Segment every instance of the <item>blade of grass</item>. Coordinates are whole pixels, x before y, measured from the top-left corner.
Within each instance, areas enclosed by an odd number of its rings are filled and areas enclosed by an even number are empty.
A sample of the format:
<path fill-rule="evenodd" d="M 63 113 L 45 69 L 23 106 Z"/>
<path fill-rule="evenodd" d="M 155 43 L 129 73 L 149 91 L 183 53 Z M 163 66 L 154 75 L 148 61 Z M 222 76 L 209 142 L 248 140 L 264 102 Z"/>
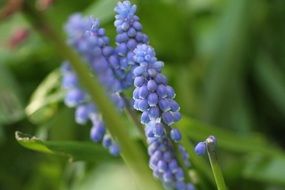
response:
<path fill-rule="evenodd" d="M 266 53 L 261 53 L 258 58 L 257 64 L 255 64 L 255 76 L 257 80 L 259 83 L 259 85 L 263 90 L 273 101 L 278 108 L 282 111 L 283 115 L 285 115 L 285 80 L 284 73 L 279 68 L 278 69 L 274 63 Z"/>
<path fill-rule="evenodd" d="M 212 170 L 216 183 L 218 190 L 225 190 L 227 189 L 226 186 L 222 172 L 222 171 L 218 162 L 216 152 L 216 143 L 214 139 L 210 137 L 207 138 L 206 143 L 207 151 L 208 155 Z"/>

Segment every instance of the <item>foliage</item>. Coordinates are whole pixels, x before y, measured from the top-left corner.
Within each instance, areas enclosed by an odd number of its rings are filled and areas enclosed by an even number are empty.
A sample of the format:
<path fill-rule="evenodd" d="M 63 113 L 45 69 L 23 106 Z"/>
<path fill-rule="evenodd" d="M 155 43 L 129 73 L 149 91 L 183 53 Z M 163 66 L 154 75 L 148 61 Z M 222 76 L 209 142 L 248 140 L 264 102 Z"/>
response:
<path fill-rule="evenodd" d="M 195 154 L 193 145 L 211 135 L 215 135 L 217 139 L 217 152 L 228 189 L 284 189 L 285 185 L 284 175 L 285 167 L 284 139 L 285 107 L 285 72 L 285 44 L 282 37 L 285 31 L 285 3 L 281 0 L 268 1 L 264 0 L 241 1 L 205 0 L 161 0 L 157 1 L 145 0 L 137 0 L 138 12 L 145 32 L 150 37 L 152 46 L 156 49 L 157 57 L 165 62 L 164 74 L 169 77 L 169 82 L 176 92 L 176 97 L 181 107 L 182 119 L 176 126 L 184 136 L 182 143 L 190 155 L 193 169 L 189 170 L 199 189 L 214 189 L 215 185 L 208 160 Z M 102 148 L 89 141 L 89 126 L 79 126 L 74 123 L 74 110 L 66 109 L 62 103 L 63 93 L 59 86 L 60 78 L 58 69 L 63 60 L 48 40 L 40 36 L 25 19 L 22 13 L 18 12 L 0 23 L 0 145 L 1 153 L 0 162 L 0 189 L 115 189 L 134 189 L 134 184 L 124 186 L 132 176 L 120 158 L 113 158 Z M 71 1 L 56 1 L 44 12 L 60 32 L 63 32 L 63 25 L 71 13 L 82 12 L 86 15 L 93 15 L 101 19 L 103 24 L 114 45 L 115 30 L 113 24 L 115 0 Z M 9 47 L 9 41 L 14 33 L 23 27 L 30 32 L 26 39 L 13 48 Z M 144 146 L 131 121 L 125 119 L 127 124 L 126 128 L 140 147 Z M 32 150 L 49 153 L 45 154 L 24 149 L 20 144 Z M 33 137 L 17 132 L 15 137 L 15 131 L 36 135 Z"/>

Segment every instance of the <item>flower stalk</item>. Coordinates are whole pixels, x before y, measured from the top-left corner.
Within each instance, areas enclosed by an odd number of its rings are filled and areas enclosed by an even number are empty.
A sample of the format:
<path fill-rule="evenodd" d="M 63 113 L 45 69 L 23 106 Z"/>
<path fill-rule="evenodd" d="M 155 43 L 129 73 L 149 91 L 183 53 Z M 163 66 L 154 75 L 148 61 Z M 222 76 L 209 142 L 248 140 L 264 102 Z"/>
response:
<path fill-rule="evenodd" d="M 216 152 L 216 141 L 215 137 L 211 136 L 207 138 L 205 142 L 206 143 L 206 147 L 210 163 L 214 177 L 218 190 L 225 190 L 227 189 L 226 186 L 222 172 L 222 171 L 218 162 Z"/>

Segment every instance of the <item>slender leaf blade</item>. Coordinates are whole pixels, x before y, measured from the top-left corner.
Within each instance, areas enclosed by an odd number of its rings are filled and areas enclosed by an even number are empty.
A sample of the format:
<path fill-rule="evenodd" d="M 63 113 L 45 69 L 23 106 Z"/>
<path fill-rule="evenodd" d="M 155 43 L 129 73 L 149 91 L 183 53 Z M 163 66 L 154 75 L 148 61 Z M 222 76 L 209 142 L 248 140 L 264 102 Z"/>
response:
<path fill-rule="evenodd" d="M 63 141 L 45 141 L 41 140 L 37 137 L 22 133 L 18 131 L 15 134 L 16 140 L 24 147 L 28 149 L 44 153 L 54 154 L 57 155 L 66 156 L 72 160 L 75 161 L 87 161 L 94 162 L 113 159 L 103 147 L 94 143 L 88 142 Z"/>

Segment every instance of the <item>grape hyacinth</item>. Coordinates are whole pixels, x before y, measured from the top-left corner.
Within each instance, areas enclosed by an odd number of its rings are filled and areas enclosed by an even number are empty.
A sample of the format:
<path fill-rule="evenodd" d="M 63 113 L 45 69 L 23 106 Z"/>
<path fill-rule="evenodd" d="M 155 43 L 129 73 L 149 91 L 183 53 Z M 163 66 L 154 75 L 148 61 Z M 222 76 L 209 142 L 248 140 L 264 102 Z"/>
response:
<path fill-rule="evenodd" d="M 116 51 L 118 55 L 119 59 L 119 67 L 117 70 L 117 76 L 120 78 L 123 88 L 127 88 L 133 85 L 133 76 L 132 71 L 136 66 L 133 60 L 133 51 L 137 46 L 139 44 L 148 44 L 148 37 L 142 33 L 142 26 L 139 20 L 139 18 L 136 14 L 137 7 L 129 1 L 118 2 L 118 3 L 114 10 L 116 14 L 114 24 L 116 28 L 117 33 L 116 40 Z"/>
<path fill-rule="evenodd" d="M 175 95 L 174 89 L 168 85 L 166 77 L 161 73 L 164 63 L 157 60 L 154 49 L 148 45 L 149 41 L 147 36 L 142 33 L 142 26 L 136 13 L 136 5 L 131 4 L 130 1 L 121 1 L 115 6 L 116 19 L 114 24 L 117 32 L 116 41 L 116 48 L 112 48 L 109 44 L 109 39 L 105 34 L 105 30 L 101 28 L 98 20 L 90 18 L 85 18 L 78 14 L 75 15 L 70 18 L 65 28 L 68 35 L 69 43 L 85 60 L 91 71 L 98 76 L 100 82 L 105 88 L 108 94 L 119 109 L 125 108 L 124 101 L 120 95 L 123 90 L 133 85 L 135 86 L 133 93 L 133 108 L 142 112 L 141 117 L 141 123 L 145 125 L 145 135 L 148 143 L 149 165 L 152 170 L 155 177 L 160 179 L 166 187 L 178 190 L 195 190 L 194 186 L 186 179 L 185 167 L 190 167 L 189 156 L 185 149 L 179 142 L 182 136 L 179 130 L 172 126 L 181 119 L 180 107 L 174 99 Z M 66 90 L 65 105 L 76 108 L 75 115 L 75 119 L 78 124 L 85 124 L 91 121 L 92 127 L 90 133 L 91 139 L 95 142 L 101 142 L 103 146 L 107 148 L 111 154 L 118 155 L 120 150 L 118 146 L 107 132 L 101 115 L 87 93 L 81 88 L 76 75 L 68 63 L 62 65 L 62 72 L 63 76 L 62 85 Z M 178 159 L 177 151 L 182 160 Z"/>
<path fill-rule="evenodd" d="M 134 108 L 142 112 L 141 118 L 141 122 L 146 126 L 145 129 L 148 145 L 148 153 L 150 157 L 149 165 L 153 171 L 154 176 L 158 178 L 168 187 L 180 190 L 191 190 L 195 187 L 190 183 L 185 181 L 185 174 L 183 170 L 179 165 L 178 161 L 175 155 L 174 146 L 173 142 L 178 143 L 182 137 L 178 129 L 172 127 L 174 123 L 180 120 L 181 116 L 179 110 L 180 108 L 174 99 L 175 95 L 173 88 L 167 85 L 167 79 L 161 72 L 162 68 L 164 64 L 155 57 L 154 49 L 145 44 L 140 44 L 134 51 L 134 55 L 133 59 L 138 66 L 133 71 L 135 79 L 134 80 L 135 89 L 133 93 L 134 104 Z M 178 145 L 179 153 L 183 155 L 184 165 L 188 167 L 190 166 L 189 157 L 182 145 Z"/>
<path fill-rule="evenodd" d="M 80 14 L 76 14 L 71 16 L 65 28 L 69 38 L 68 42 L 72 46 L 77 50 L 79 54 L 83 56 L 87 62 L 93 72 L 96 73 L 102 85 L 106 88 L 107 92 L 112 93 L 117 93 L 121 91 L 121 85 L 119 80 L 115 76 L 114 72 L 116 66 L 113 62 L 113 60 L 117 60 L 117 55 L 114 50 L 109 44 L 109 38 L 107 37 L 103 28 L 100 28 L 100 24 L 98 19 L 93 19 L 92 17 L 86 18 L 82 17 Z M 118 107 L 120 104 L 118 101 Z"/>
<path fill-rule="evenodd" d="M 75 48 L 78 53 L 84 57 L 92 72 L 94 72 L 98 77 L 100 82 L 104 86 L 110 97 L 120 110 L 124 107 L 124 102 L 119 94 L 121 90 L 121 83 L 115 76 L 114 72 L 117 55 L 113 48 L 109 44 L 109 40 L 106 36 L 103 28 L 100 28 L 98 20 L 90 18 L 85 18 L 78 14 L 71 16 L 66 26 L 66 31 L 69 38 L 69 44 Z M 91 139 L 95 142 L 102 142 L 103 146 L 108 149 L 111 154 L 115 155 L 119 155 L 119 146 L 112 140 L 111 136 L 107 134 L 102 117 L 93 103 L 91 103 L 90 99 L 85 91 L 81 89 L 76 75 L 72 70 L 69 64 L 65 63 L 62 67 L 63 80 L 62 84 L 66 91 L 65 103 L 67 106 L 76 108 L 75 115 L 75 119 L 78 124 L 84 124 L 89 121 L 93 124 L 90 133 Z"/>

